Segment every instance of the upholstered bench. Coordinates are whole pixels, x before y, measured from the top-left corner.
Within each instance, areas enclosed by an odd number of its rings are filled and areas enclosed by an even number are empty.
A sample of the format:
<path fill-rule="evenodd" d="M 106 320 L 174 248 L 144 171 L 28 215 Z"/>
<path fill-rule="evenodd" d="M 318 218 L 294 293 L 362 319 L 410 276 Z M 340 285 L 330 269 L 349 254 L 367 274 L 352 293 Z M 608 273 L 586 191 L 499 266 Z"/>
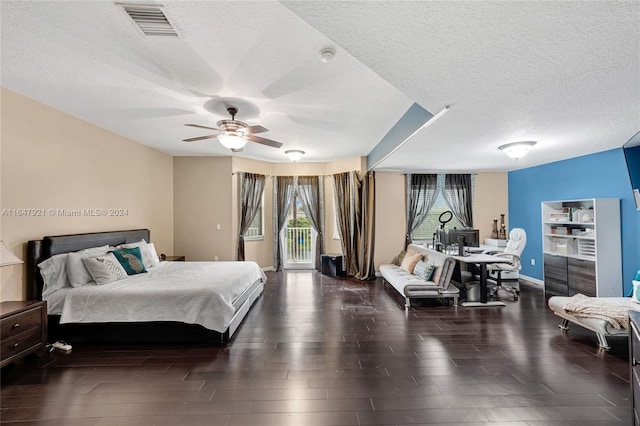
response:
<path fill-rule="evenodd" d="M 381 264 L 378 269 L 384 280 L 388 283 L 405 298 L 405 309 L 410 308 L 410 298 L 449 298 L 453 299 L 453 305 L 457 307 L 460 290 L 450 282 L 456 264 L 455 260 L 448 255 L 419 245 L 412 244 L 407 248 L 423 255 L 425 260 L 435 265 L 435 270 L 430 281 L 426 281 L 395 264 Z"/>

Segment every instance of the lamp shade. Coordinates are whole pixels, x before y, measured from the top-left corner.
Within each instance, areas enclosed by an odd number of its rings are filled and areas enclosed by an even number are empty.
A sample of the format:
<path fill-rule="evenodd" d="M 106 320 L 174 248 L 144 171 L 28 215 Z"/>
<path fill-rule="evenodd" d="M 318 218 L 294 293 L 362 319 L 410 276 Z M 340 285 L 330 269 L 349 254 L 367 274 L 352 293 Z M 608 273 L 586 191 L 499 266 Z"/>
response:
<path fill-rule="evenodd" d="M 517 160 L 527 154 L 528 152 L 536 143 L 535 141 L 522 141 L 520 142 L 515 142 L 503 145 L 498 148 L 507 154 L 508 156 Z"/>
<path fill-rule="evenodd" d="M 247 137 L 243 132 L 229 131 L 230 132 L 223 133 L 218 136 L 218 139 L 222 145 L 226 147 L 227 149 L 236 150 L 243 148 L 247 142 Z"/>
<path fill-rule="evenodd" d="M 0 267 L 17 264 L 24 263 L 16 256 L 8 249 L 3 241 L 0 241 Z"/>

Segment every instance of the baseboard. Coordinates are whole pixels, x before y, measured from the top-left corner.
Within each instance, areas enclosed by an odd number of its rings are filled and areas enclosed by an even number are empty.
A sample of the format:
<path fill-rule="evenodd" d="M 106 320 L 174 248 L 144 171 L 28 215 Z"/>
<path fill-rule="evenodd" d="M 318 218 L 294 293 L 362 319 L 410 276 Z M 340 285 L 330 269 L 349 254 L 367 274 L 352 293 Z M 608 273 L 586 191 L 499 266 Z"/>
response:
<path fill-rule="evenodd" d="M 544 286 L 544 281 L 539 279 L 535 278 L 520 274 L 520 279 L 524 280 L 531 283 L 536 284 L 540 286 Z"/>
<path fill-rule="evenodd" d="M 270 267 L 265 267 L 261 268 L 264 272 L 273 271 L 274 271 L 274 270 L 273 266 L 268 266 Z"/>

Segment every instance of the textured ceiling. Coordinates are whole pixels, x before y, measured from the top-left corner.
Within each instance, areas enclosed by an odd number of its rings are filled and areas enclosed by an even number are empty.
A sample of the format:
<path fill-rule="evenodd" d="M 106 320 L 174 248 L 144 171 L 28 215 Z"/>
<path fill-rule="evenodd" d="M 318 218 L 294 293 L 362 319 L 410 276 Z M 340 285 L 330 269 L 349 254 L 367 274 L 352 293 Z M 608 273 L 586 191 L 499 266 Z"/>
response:
<path fill-rule="evenodd" d="M 2 41 L 0 72 L 1 85 L 119 134 L 174 155 L 231 155 L 214 139 L 188 144 L 181 140 L 209 133 L 183 125 L 190 122 L 215 127 L 215 122 L 226 117 L 223 106 L 232 104 L 241 110 L 236 118 L 271 129 L 264 136 L 285 143 L 280 150 L 250 143 L 240 155 L 270 161 L 285 161 L 285 149 L 302 149 L 308 153 L 302 161 L 323 161 L 367 155 L 415 102 L 434 114 L 450 104 L 449 112 L 411 139 L 378 167 L 382 170 L 437 171 L 510 170 L 619 147 L 640 129 L 640 2 L 396 2 L 165 1 L 164 10 L 180 34 L 179 38 L 143 37 L 119 6 L 110 2 L 1 2 Z M 497 150 L 498 145 L 519 140 L 534 140 L 538 143 L 527 157 L 515 162 Z M 326 65 L 318 60 L 318 51 L 330 45 L 338 51 L 334 60 Z"/>

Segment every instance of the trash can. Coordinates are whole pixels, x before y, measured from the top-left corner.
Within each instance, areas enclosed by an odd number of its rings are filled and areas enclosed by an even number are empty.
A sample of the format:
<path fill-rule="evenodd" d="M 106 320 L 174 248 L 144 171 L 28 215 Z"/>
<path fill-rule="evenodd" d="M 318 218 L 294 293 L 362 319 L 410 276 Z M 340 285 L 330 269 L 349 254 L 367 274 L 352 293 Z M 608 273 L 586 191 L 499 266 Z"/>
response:
<path fill-rule="evenodd" d="M 469 302 L 479 302 L 480 300 L 480 283 L 478 282 L 469 282 L 464 285 L 464 287 L 466 291 L 466 300 Z"/>
<path fill-rule="evenodd" d="M 343 264 L 343 254 L 321 254 L 321 274 L 329 276 L 336 277 L 345 275 Z"/>

